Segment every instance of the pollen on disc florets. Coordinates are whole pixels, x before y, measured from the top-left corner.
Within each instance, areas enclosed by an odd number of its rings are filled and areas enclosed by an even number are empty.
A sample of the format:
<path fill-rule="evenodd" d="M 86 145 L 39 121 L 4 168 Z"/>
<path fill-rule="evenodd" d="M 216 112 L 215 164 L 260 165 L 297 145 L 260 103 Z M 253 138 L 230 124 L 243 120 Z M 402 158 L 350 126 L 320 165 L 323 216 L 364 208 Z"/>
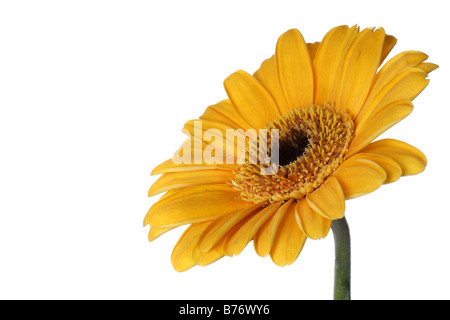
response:
<path fill-rule="evenodd" d="M 237 167 L 235 171 L 235 177 L 232 182 L 235 188 L 241 191 L 241 197 L 246 200 L 257 203 L 265 201 L 269 203 L 286 200 L 293 198 L 300 199 L 320 186 L 338 167 L 342 162 L 353 136 L 353 122 L 351 118 L 346 112 L 337 110 L 329 105 L 313 105 L 306 108 L 300 108 L 291 110 L 282 117 L 273 120 L 266 124 L 266 129 L 279 129 L 279 160 L 278 173 L 271 175 L 261 175 L 262 164 L 256 164 L 246 163 Z M 251 147 L 247 151 L 247 157 L 257 150 Z M 270 146 L 270 134 L 267 141 Z"/>

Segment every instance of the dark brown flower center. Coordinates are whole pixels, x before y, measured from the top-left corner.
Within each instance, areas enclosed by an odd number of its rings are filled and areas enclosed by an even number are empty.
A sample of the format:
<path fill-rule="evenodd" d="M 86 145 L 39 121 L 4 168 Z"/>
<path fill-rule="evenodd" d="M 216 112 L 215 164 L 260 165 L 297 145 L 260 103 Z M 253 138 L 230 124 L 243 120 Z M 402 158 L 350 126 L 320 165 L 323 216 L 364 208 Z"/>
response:
<path fill-rule="evenodd" d="M 301 157 L 309 144 L 308 138 L 306 134 L 302 131 L 295 127 L 290 133 L 290 134 L 285 136 L 279 140 L 279 165 L 282 166 L 288 165 L 293 162 L 297 161 L 298 157 Z"/>
<path fill-rule="evenodd" d="M 320 186 L 339 166 L 343 160 L 353 136 L 353 122 L 350 116 L 343 111 L 339 111 L 328 105 L 322 106 L 312 105 L 311 107 L 292 110 L 282 117 L 273 120 L 265 125 L 268 130 L 277 129 L 279 133 L 278 146 L 279 157 L 277 170 L 269 175 L 263 173 L 263 164 L 247 163 L 238 166 L 235 172 L 235 177 L 232 182 L 235 188 L 241 191 L 241 197 L 246 200 L 257 203 L 262 201 L 275 202 L 293 198 L 300 199 Z M 251 148 L 247 151 L 250 156 L 254 155 L 256 148 Z M 271 145 L 271 135 L 268 135 L 267 145 Z"/>

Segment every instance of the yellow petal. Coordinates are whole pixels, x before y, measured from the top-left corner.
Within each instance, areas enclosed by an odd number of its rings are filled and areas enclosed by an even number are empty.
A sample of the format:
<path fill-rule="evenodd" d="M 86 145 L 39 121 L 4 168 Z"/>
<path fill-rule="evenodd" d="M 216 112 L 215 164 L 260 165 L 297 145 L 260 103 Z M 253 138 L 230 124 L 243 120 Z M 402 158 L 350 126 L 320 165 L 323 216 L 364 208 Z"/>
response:
<path fill-rule="evenodd" d="M 350 28 L 347 26 L 339 26 L 331 30 L 326 34 L 317 51 L 314 63 L 315 91 L 314 104 L 323 105 L 326 103 L 333 103 L 336 97 L 337 83 L 336 79 L 340 78 L 343 60 L 345 55 L 357 32 L 356 26 Z"/>
<path fill-rule="evenodd" d="M 310 59 L 313 65 L 317 52 L 317 51 L 320 45 L 320 42 L 315 42 L 313 43 L 307 43 L 307 46 L 310 57 Z"/>
<path fill-rule="evenodd" d="M 311 193 L 306 197 L 308 204 L 314 211 L 326 218 L 331 220 L 338 219 L 344 217 L 345 209 L 345 201 L 343 191 L 337 179 L 333 177 L 330 177 L 317 189 Z"/>
<path fill-rule="evenodd" d="M 164 194 L 160 196 L 159 201 L 160 201 L 166 198 L 170 197 L 176 193 L 177 193 L 183 190 L 184 189 L 173 189 L 175 190 L 170 190 L 165 193 Z"/>
<path fill-rule="evenodd" d="M 364 124 L 357 127 L 355 131 L 355 137 L 351 143 L 349 148 L 348 157 L 356 153 L 363 148 L 388 129 L 403 119 L 413 111 L 413 104 L 408 100 L 400 100 L 392 103 L 385 107 L 375 114 L 370 117 Z"/>
<path fill-rule="evenodd" d="M 244 120 L 250 124 L 254 129 L 265 128 L 266 123 L 279 116 L 279 111 L 277 106 L 271 95 L 267 91 L 256 79 L 244 71 L 240 70 L 229 76 L 224 82 L 224 86 L 228 96 L 238 112 Z"/>
<path fill-rule="evenodd" d="M 399 74 L 404 71 L 410 68 L 415 67 L 420 64 L 428 58 L 427 54 L 417 51 L 406 51 L 397 55 L 388 61 L 380 70 L 377 74 L 374 79 L 375 85 L 374 83 L 373 91 L 377 91 L 381 89 Z"/>
<path fill-rule="evenodd" d="M 428 74 L 437 69 L 439 66 L 433 63 L 432 63 L 425 62 L 418 65 L 417 64 L 417 68 L 421 69 L 422 70 Z"/>
<path fill-rule="evenodd" d="M 394 37 L 390 35 L 386 35 L 385 40 L 383 46 L 382 53 L 380 59 L 380 65 L 382 64 L 385 59 L 391 51 L 397 42 L 397 39 Z"/>
<path fill-rule="evenodd" d="M 194 258 L 194 251 L 197 246 L 198 238 L 203 231 L 208 226 L 209 222 L 204 222 L 202 223 L 193 224 L 187 228 L 178 241 L 174 248 L 172 253 L 171 260 L 173 266 L 176 271 L 182 272 L 187 270 L 196 265 Z"/>
<path fill-rule="evenodd" d="M 199 139 L 199 140 L 203 140 L 202 138 L 205 131 L 212 129 L 215 129 L 220 131 L 223 137 L 226 137 L 226 130 L 234 129 L 234 128 L 228 125 L 219 122 L 207 120 L 201 120 L 195 119 L 197 120 L 190 120 L 186 122 L 183 129 L 185 129 L 190 135 Z M 197 125 L 199 129 L 195 131 L 196 127 L 196 125 Z M 200 128 L 200 123 L 201 125 L 201 131 Z"/>
<path fill-rule="evenodd" d="M 208 107 L 204 113 L 200 118 L 202 120 L 206 120 L 218 122 L 222 123 L 236 129 L 240 128 L 244 130 L 251 128 L 251 127 L 239 114 L 234 107 L 231 102 L 227 99 L 220 102 L 214 105 Z"/>
<path fill-rule="evenodd" d="M 237 127 L 236 123 L 232 121 L 233 120 L 224 115 L 220 112 L 221 108 L 216 105 L 213 105 L 208 107 L 205 111 L 202 116 L 199 117 L 199 120 L 203 120 L 217 122 L 225 125 L 231 128 L 237 128 Z M 228 101 L 230 100 L 226 100 L 224 101 Z"/>
<path fill-rule="evenodd" d="M 173 172 L 178 172 L 193 171 L 213 169 L 229 170 L 232 171 L 235 165 L 228 164 L 216 164 L 212 165 L 204 164 L 175 164 L 172 159 L 168 159 L 153 169 L 150 175 L 156 175 Z"/>
<path fill-rule="evenodd" d="M 279 225 L 283 218 L 285 213 L 290 206 L 294 199 L 290 199 L 290 200 L 283 204 L 277 211 L 260 229 L 257 233 L 254 238 L 254 244 L 255 250 L 259 256 L 264 257 L 268 255 L 272 247 L 273 241 L 277 231 Z"/>
<path fill-rule="evenodd" d="M 325 238 L 328 233 L 331 226 L 331 220 L 323 217 L 317 213 L 309 206 L 308 201 L 304 198 L 299 201 L 296 206 L 295 214 L 296 220 L 300 228 L 307 237 L 317 240 L 318 239 Z"/>
<path fill-rule="evenodd" d="M 206 164 L 220 167 L 225 164 L 236 164 L 236 157 L 240 154 L 245 154 L 246 147 L 250 138 L 256 139 L 257 134 L 255 130 L 250 131 L 248 134 L 240 128 L 236 130 L 220 123 L 206 120 L 191 120 L 186 122 L 183 131 L 190 136 L 174 154 L 179 156 L 182 160 L 183 164 Z M 184 152 L 190 153 L 184 158 Z"/>
<path fill-rule="evenodd" d="M 277 43 L 275 56 L 278 75 L 282 89 L 290 107 L 291 108 L 308 107 L 313 103 L 314 89 L 314 81 L 311 61 L 307 46 L 300 32 L 296 29 L 292 29 L 281 35 Z"/>
<path fill-rule="evenodd" d="M 178 188 L 182 188 L 202 184 L 212 184 L 229 182 L 236 176 L 233 172 L 229 170 L 198 170 L 196 171 L 188 171 L 171 173 L 167 173 L 161 176 L 151 187 L 148 193 L 149 197 L 166 191 Z"/>
<path fill-rule="evenodd" d="M 218 152 L 222 152 L 220 159 L 222 159 L 222 164 L 217 161 L 213 163 L 207 163 L 204 156 L 205 149 L 208 145 L 202 141 L 193 137 L 190 137 L 184 141 L 180 147 L 174 154 L 180 156 L 179 163 L 175 163 L 172 158 L 165 161 L 153 169 L 150 175 L 155 175 L 173 172 L 177 172 L 214 169 L 229 170 L 234 169 L 236 163 L 233 156 L 238 154 L 236 150 L 233 155 L 223 151 L 222 148 L 218 148 Z M 233 162 L 226 162 L 229 157 L 233 158 Z M 184 156 L 186 151 L 187 155 Z"/>
<path fill-rule="evenodd" d="M 359 160 L 345 161 L 334 174 L 334 177 L 339 181 L 346 199 L 352 199 L 369 193 L 379 188 L 386 180 L 387 175 L 384 169 L 374 162 L 369 160 L 357 159 Z"/>
<path fill-rule="evenodd" d="M 224 235 L 228 232 L 244 218 L 250 215 L 260 207 L 264 204 L 260 203 L 248 207 L 238 212 L 234 212 L 230 214 L 222 216 L 214 220 L 208 227 L 201 236 L 199 240 L 199 250 L 203 252 L 207 252 L 222 239 Z"/>
<path fill-rule="evenodd" d="M 193 258 L 196 265 L 203 266 L 209 265 L 210 264 L 225 256 L 223 248 L 223 241 L 218 242 L 216 245 L 206 252 L 202 252 L 198 247 L 199 246 L 195 247 L 193 254 Z"/>
<path fill-rule="evenodd" d="M 230 257 L 234 256 L 233 248 L 234 247 L 230 246 L 230 241 L 239 230 L 251 219 L 261 211 L 261 210 L 258 209 L 253 212 L 243 217 L 237 224 L 232 227 L 232 229 L 227 232 L 220 241 L 224 244 L 223 245 L 222 247 L 225 254 Z"/>
<path fill-rule="evenodd" d="M 159 201 L 152 206 L 146 216 L 144 223 L 148 223 L 152 226 L 169 227 L 208 220 L 226 214 L 239 211 L 251 205 L 250 203 L 240 199 L 239 192 L 227 185 L 216 184 L 214 185 L 208 185 L 194 186 L 182 189 L 174 194 Z"/>
<path fill-rule="evenodd" d="M 275 60 L 275 56 L 273 56 L 262 63 L 260 68 L 254 73 L 254 77 L 258 80 L 271 95 L 275 101 L 277 105 L 281 115 L 289 111 L 289 106 L 283 93 L 279 82 L 277 73 Z"/>
<path fill-rule="evenodd" d="M 250 219 L 242 226 L 239 229 L 227 242 L 225 245 L 227 247 L 226 251 L 235 255 L 239 255 L 246 246 L 253 238 L 256 233 L 263 224 L 277 211 L 281 204 L 281 202 L 270 205 L 259 212 Z"/>
<path fill-rule="evenodd" d="M 228 140 L 232 143 L 234 143 L 234 137 L 231 135 L 227 135 L 227 130 L 232 130 L 234 133 L 234 129 L 228 128 L 220 128 L 216 127 L 216 122 L 202 121 L 197 122 L 191 121 L 186 123 L 183 130 L 190 131 L 190 141 L 186 146 L 182 145 L 181 151 L 178 150 L 173 156 L 180 155 L 181 159 L 176 161 L 191 164 L 204 164 L 211 165 L 236 164 L 235 157 L 237 150 L 245 149 L 245 144 L 239 145 L 230 144 L 235 147 L 227 149 Z M 188 152 L 187 160 L 186 162 L 183 156 L 184 152 Z M 239 135 L 243 134 L 237 133 Z"/>
<path fill-rule="evenodd" d="M 161 235 L 175 228 L 176 227 L 151 227 L 148 236 L 148 240 L 151 241 L 155 240 L 157 238 Z"/>
<path fill-rule="evenodd" d="M 336 108 L 345 110 L 354 118 L 358 113 L 367 97 L 372 84 L 373 78 L 377 70 L 379 65 L 385 37 L 385 33 L 382 28 L 375 31 L 368 29 L 363 30 L 355 39 L 349 49 L 344 59 L 343 68 L 337 95 L 336 104 Z"/>
<path fill-rule="evenodd" d="M 295 214 L 295 208 L 296 204 L 295 202 L 289 206 L 278 226 L 273 242 L 270 253 L 271 258 L 275 264 L 281 267 L 291 264 L 297 259 L 304 245 L 307 238 L 300 229 L 296 221 Z"/>
<path fill-rule="evenodd" d="M 399 164 L 390 158 L 382 155 L 377 154 L 365 153 L 357 153 L 357 154 L 349 158 L 348 161 L 349 162 L 356 160 L 368 160 L 372 161 L 381 167 L 386 173 L 386 179 L 384 183 L 390 183 L 395 181 L 399 179 L 402 175 L 402 170 Z"/>
<path fill-rule="evenodd" d="M 416 68 L 410 68 L 399 74 L 390 81 L 381 89 L 372 91 L 370 95 L 355 120 L 356 127 L 362 126 L 371 116 L 395 101 L 406 100 L 412 101 L 428 84 L 430 80 L 426 79 L 427 73 L 420 69 Z"/>
<path fill-rule="evenodd" d="M 383 139 L 374 142 L 369 145 L 360 152 L 365 153 L 372 153 L 382 155 L 392 159 L 399 164 L 402 170 L 402 176 L 418 174 L 423 171 L 427 164 L 427 158 L 420 150 L 404 142 L 393 139 Z"/>

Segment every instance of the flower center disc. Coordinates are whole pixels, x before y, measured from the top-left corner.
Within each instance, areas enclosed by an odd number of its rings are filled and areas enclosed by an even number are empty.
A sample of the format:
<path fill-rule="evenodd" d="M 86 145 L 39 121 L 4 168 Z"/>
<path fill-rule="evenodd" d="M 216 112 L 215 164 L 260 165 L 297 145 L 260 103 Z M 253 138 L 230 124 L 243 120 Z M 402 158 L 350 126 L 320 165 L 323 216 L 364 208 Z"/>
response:
<path fill-rule="evenodd" d="M 241 191 L 241 197 L 246 200 L 257 203 L 262 202 L 276 202 L 293 198 L 300 199 L 315 190 L 331 175 L 342 162 L 352 139 L 353 131 L 353 122 L 347 113 L 339 111 L 328 105 L 322 106 L 312 105 L 311 107 L 295 109 L 280 117 L 266 124 L 266 130 L 279 129 L 279 163 L 278 173 L 271 175 L 264 175 L 260 173 L 263 165 L 247 163 L 238 166 L 235 171 L 235 177 L 232 182 L 235 188 Z M 247 153 L 254 152 L 251 147 Z M 267 144 L 270 145 L 270 133 Z"/>

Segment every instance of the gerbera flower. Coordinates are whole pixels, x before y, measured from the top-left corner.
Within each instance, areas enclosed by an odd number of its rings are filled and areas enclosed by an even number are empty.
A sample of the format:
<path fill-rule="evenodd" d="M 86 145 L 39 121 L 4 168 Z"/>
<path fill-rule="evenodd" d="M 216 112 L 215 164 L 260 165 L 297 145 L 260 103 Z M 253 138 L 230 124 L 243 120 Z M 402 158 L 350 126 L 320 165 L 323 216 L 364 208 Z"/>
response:
<path fill-rule="evenodd" d="M 345 200 L 370 193 L 384 184 L 394 182 L 402 176 L 418 174 L 424 170 L 427 160 L 422 152 L 407 143 L 392 139 L 384 139 L 373 142 L 379 135 L 411 113 L 413 106 L 412 101 L 428 84 L 427 74 L 438 67 L 434 64 L 425 62 L 427 55 L 417 51 L 402 52 L 381 65 L 397 41 L 381 28 L 360 30 L 356 27 L 339 26 L 329 31 L 320 43 L 306 43 L 298 29 L 289 30 L 279 38 L 274 55 L 263 62 L 260 68 L 252 75 L 242 71 L 235 72 L 225 80 L 224 87 L 229 98 L 207 108 L 199 120 L 203 134 L 211 128 L 222 134 L 223 139 L 199 139 L 194 120 L 186 122 L 184 130 L 189 136 L 182 146 L 184 163 L 175 163 L 171 158 L 155 168 L 151 174 L 163 174 L 149 190 L 149 197 L 166 192 L 150 209 L 144 220 L 144 225 L 150 224 L 149 241 L 153 240 L 165 232 L 182 225 L 190 225 L 181 236 L 172 253 L 172 264 L 177 271 L 184 271 L 196 265 L 207 265 L 225 256 L 238 255 L 252 240 L 257 254 L 263 257 L 269 255 L 276 265 L 283 266 L 293 263 L 300 253 L 307 239 L 326 238 L 333 220 L 344 218 Z M 246 162 L 238 164 L 236 152 L 225 151 L 227 129 L 278 129 L 279 158 L 277 171 L 270 175 L 260 173 L 266 165 L 247 161 L 254 151 L 250 142 L 245 149 Z M 194 153 L 208 151 L 219 161 L 213 162 L 193 157 Z"/>

